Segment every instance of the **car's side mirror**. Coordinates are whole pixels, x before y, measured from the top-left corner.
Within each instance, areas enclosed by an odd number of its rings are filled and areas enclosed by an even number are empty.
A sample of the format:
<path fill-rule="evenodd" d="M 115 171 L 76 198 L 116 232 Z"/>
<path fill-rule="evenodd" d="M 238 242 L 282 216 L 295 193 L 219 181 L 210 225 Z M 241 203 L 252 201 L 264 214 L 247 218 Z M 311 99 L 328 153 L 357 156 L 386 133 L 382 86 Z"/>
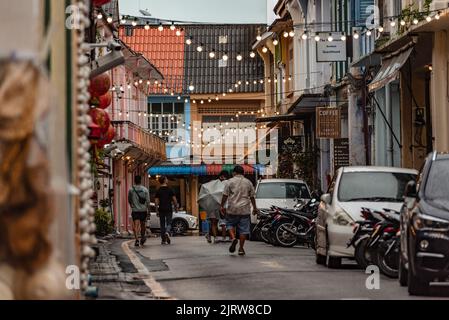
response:
<path fill-rule="evenodd" d="M 327 205 L 331 203 L 331 196 L 328 192 L 327 194 L 323 194 L 321 197 L 321 201 L 325 203 Z"/>
<path fill-rule="evenodd" d="M 417 187 L 416 182 L 412 180 L 408 182 L 405 189 L 404 196 L 406 198 L 417 198 Z"/>

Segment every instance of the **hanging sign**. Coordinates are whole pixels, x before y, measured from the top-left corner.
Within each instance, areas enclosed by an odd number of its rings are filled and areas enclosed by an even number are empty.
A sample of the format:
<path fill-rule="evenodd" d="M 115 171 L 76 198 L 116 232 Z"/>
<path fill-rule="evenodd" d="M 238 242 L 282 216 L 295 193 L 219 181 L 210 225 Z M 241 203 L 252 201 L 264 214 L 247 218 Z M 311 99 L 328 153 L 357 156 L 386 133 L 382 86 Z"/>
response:
<path fill-rule="evenodd" d="M 341 33 L 339 34 L 319 33 L 321 40 L 316 42 L 317 46 L 317 56 L 316 58 L 317 62 L 346 62 L 348 58 L 347 53 L 347 45 L 346 41 L 341 41 Z M 327 41 L 330 35 L 332 36 L 332 41 Z"/>
<path fill-rule="evenodd" d="M 341 139 L 335 139 L 334 142 L 334 172 L 335 172 L 341 167 L 345 167 L 350 165 L 349 156 L 349 139 L 347 138 L 343 138 Z"/>
<path fill-rule="evenodd" d="M 340 138 L 341 132 L 341 113 L 339 108 L 334 108 L 320 107 L 316 109 L 316 132 L 317 138 L 326 139 L 333 139 Z"/>

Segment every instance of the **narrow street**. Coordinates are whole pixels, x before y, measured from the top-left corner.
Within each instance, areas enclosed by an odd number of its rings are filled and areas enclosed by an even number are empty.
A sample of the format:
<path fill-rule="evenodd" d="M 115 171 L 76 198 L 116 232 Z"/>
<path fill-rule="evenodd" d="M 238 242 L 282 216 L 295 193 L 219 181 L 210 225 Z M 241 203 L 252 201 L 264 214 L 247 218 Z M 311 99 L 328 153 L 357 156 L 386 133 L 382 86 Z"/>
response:
<path fill-rule="evenodd" d="M 150 299 L 233 300 L 336 299 L 340 300 L 403 299 L 422 299 L 423 297 L 410 297 L 406 289 L 399 286 L 397 279 L 390 279 L 382 275 L 380 277 L 380 290 L 367 290 L 365 286 L 367 275 L 349 260 L 345 261 L 341 269 L 336 270 L 316 265 L 313 250 L 304 247 L 284 248 L 276 247 L 260 242 L 247 242 L 247 255 L 243 257 L 229 254 L 228 249 L 229 243 L 208 244 L 202 236 L 174 237 L 171 245 L 160 246 L 160 238 L 150 238 L 143 248 L 134 248 L 132 240 L 115 240 L 113 244 L 114 249 L 121 247 L 125 254 L 119 256 L 120 263 L 129 266 L 130 260 L 140 274 L 135 278 L 143 278 L 153 292 L 146 295 Z M 139 299 L 145 299 L 145 295 L 141 294 Z M 103 294 L 100 287 L 100 300 Z"/>

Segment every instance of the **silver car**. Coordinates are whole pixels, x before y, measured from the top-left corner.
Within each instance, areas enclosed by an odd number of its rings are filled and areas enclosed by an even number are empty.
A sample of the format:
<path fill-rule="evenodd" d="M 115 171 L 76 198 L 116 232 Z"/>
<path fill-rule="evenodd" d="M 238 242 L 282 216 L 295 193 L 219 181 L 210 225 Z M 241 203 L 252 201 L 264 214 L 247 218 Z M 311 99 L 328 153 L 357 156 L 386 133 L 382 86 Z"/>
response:
<path fill-rule="evenodd" d="M 190 230 L 194 230 L 198 228 L 198 218 L 183 211 L 179 211 L 177 212 L 173 212 L 172 227 L 172 233 L 175 235 L 180 235 Z M 147 228 L 152 230 L 156 229 L 160 229 L 160 222 L 159 217 L 157 217 L 155 204 L 151 202 L 150 209 L 150 215 L 146 222 Z"/>

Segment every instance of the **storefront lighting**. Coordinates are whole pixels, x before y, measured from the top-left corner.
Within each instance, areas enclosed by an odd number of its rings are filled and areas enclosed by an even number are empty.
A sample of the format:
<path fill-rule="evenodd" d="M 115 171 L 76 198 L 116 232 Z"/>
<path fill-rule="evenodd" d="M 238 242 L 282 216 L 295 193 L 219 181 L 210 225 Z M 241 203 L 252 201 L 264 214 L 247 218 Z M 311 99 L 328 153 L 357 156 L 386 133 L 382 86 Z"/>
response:
<path fill-rule="evenodd" d="M 189 87 L 189 91 L 194 91 L 195 87 L 191 84 Z"/>
<path fill-rule="evenodd" d="M 242 61 L 243 58 L 241 54 L 239 52 L 238 55 L 236 57 L 237 61 Z"/>
<path fill-rule="evenodd" d="M 250 57 L 253 58 L 255 58 L 256 55 L 255 52 L 251 51 L 250 53 Z"/>
<path fill-rule="evenodd" d="M 134 27 L 137 26 L 137 21 L 135 18 L 132 22 L 132 26 Z"/>
<path fill-rule="evenodd" d="M 261 37 L 260 33 L 258 33 L 257 37 L 256 35 L 256 40 L 259 41 L 263 38 Z"/>
<path fill-rule="evenodd" d="M 435 19 L 438 20 L 440 19 L 440 16 L 441 14 L 439 10 L 435 16 Z"/>
<path fill-rule="evenodd" d="M 346 41 L 347 38 L 345 34 L 343 32 L 340 39 L 342 40 L 340 41 Z"/>
<path fill-rule="evenodd" d="M 144 25 L 146 26 L 144 27 L 146 31 L 147 29 L 147 32 L 150 28 L 150 26 L 148 22 Z"/>
<path fill-rule="evenodd" d="M 406 25 L 406 21 L 402 19 L 400 22 L 401 27 L 402 26 L 405 26 Z"/>
<path fill-rule="evenodd" d="M 264 80 L 262 78 L 260 81 L 260 84 L 263 84 L 264 82 Z"/>
<path fill-rule="evenodd" d="M 293 38 L 295 35 L 294 29 L 293 31 L 292 29 L 289 33 L 289 36 Z"/>
<path fill-rule="evenodd" d="M 215 50 L 212 50 L 209 54 L 209 56 L 211 59 L 215 57 L 216 53 L 215 55 Z"/>
<path fill-rule="evenodd" d="M 380 26 L 378 29 L 379 33 L 382 33 L 384 30 L 383 26 Z"/>
<path fill-rule="evenodd" d="M 164 29 L 162 23 L 160 23 L 158 27 L 158 29 L 161 33 Z"/>
<path fill-rule="evenodd" d="M 321 39 L 319 35 L 317 34 L 316 34 L 314 39 L 315 39 L 316 42 L 319 42 Z"/>
<path fill-rule="evenodd" d="M 415 19 L 414 17 L 413 24 L 417 25 L 419 22 L 420 21 L 416 18 Z"/>
<path fill-rule="evenodd" d="M 245 81 L 247 82 L 244 84 L 249 85 L 249 81 Z"/>
<path fill-rule="evenodd" d="M 329 35 L 327 39 L 330 43 L 331 42 L 333 41 L 333 37 L 331 33 L 329 33 Z"/>
<path fill-rule="evenodd" d="M 229 57 L 228 56 L 226 52 L 222 57 L 223 62 L 224 61 L 227 61 Z"/>
<path fill-rule="evenodd" d="M 285 31 L 284 30 L 283 36 L 286 38 L 288 38 L 289 34 L 289 32 Z"/>
<path fill-rule="evenodd" d="M 113 20 L 112 16 L 108 16 L 107 21 L 108 23 L 112 23 L 113 21 Z"/>
<path fill-rule="evenodd" d="M 431 22 L 432 19 L 430 15 L 426 17 L 426 21 L 429 22 Z"/>
<path fill-rule="evenodd" d="M 175 25 L 173 21 L 170 27 L 170 30 L 175 31 L 176 30 L 176 26 Z"/>
<path fill-rule="evenodd" d="M 186 39 L 186 43 L 187 45 L 191 45 L 192 43 L 192 38 L 190 37 Z"/>
<path fill-rule="evenodd" d="M 366 33 L 366 34 L 369 38 L 372 34 L 372 33 L 370 29 L 368 29 Z"/>
<path fill-rule="evenodd" d="M 122 24 L 126 24 L 127 22 L 126 18 L 123 16 L 122 15 L 120 22 Z"/>
<path fill-rule="evenodd" d="M 264 46 L 262 49 L 263 54 L 264 53 L 267 53 L 268 52 L 268 48 Z"/>
<path fill-rule="evenodd" d="M 99 20 L 103 19 L 103 17 L 102 13 L 98 13 L 97 15 L 97 19 Z"/>
<path fill-rule="evenodd" d="M 179 36 L 177 37 L 181 36 L 182 33 L 180 29 L 177 29 L 176 32 L 176 36 Z"/>
<path fill-rule="evenodd" d="M 303 40 L 307 40 L 308 39 L 308 35 L 306 30 L 302 35 L 301 37 Z"/>
<path fill-rule="evenodd" d="M 254 79 L 253 84 L 257 84 L 257 81 L 255 80 Z"/>
<path fill-rule="evenodd" d="M 396 23 L 396 21 L 392 19 L 390 19 L 390 23 L 391 27 L 395 27 Z"/>
<path fill-rule="evenodd" d="M 353 38 L 355 39 L 359 39 L 359 35 L 357 31 L 354 31 Z"/>
<path fill-rule="evenodd" d="M 199 44 L 201 45 L 197 46 L 196 50 L 199 52 L 202 52 L 203 50 L 203 44 Z"/>
<path fill-rule="evenodd" d="M 273 40 L 273 45 L 276 46 L 280 43 L 279 42 L 276 38 L 274 39 Z"/>

